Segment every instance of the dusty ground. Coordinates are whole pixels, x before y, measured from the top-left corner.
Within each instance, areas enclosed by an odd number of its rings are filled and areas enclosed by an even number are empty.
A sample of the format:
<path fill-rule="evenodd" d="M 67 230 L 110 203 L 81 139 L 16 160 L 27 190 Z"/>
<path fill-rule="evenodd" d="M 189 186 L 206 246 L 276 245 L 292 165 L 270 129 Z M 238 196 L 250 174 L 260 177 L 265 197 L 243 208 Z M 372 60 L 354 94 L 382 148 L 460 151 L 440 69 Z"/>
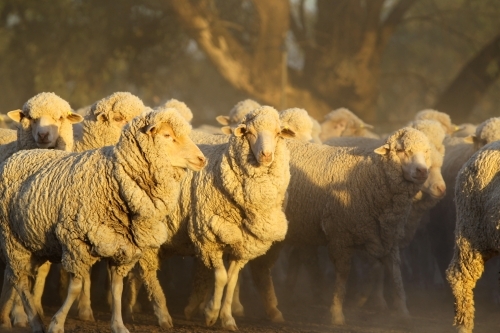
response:
<path fill-rule="evenodd" d="M 255 291 L 248 286 L 242 288 L 242 302 L 246 307 L 247 318 L 237 318 L 237 323 L 241 332 L 263 333 L 272 332 L 297 332 L 390 333 L 416 332 L 437 333 L 456 332 L 452 326 L 453 304 L 448 286 L 428 290 L 419 290 L 408 288 L 408 307 L 412 315 L 410 322 L 399 318 L 390 311 L 378 311 L 368 308 L 356 309 L 347 301 L 345 312 L 347 324 L 345 327 L 333 326 L 329 325 L 329 313 L 328 300 L 331 290 L 325 290 L 324 300 L 319 304 L 314 302 L 305 290 L 293 293 L 289 301 L 279 305 L 287 322 L 282 324 L 273 324 L 267 321 Z M 212 327 L 206 327 L 200 316 L 190 321 L 183 319 L 182 310 L 187 301 L 189 290 L 185 288 L 177 288 L 172 283 L 166 288 L 168 301 L 175 327 L 171 332 L 212 332 L 221 330 L 219 323 Z M 491 292 L 480 284 L 476 299 L 477 307 L 475 333 L 500 332 L 500 319 L 498 306 L 494 304 Z M 83 333 L 110 332 L 110 314 L 106 307 L 94 299 L 100 296 L 93 294 L 93 305 L 96 323 L 88 323 L 77 320 L 74 314 L 69 315 L 65 328 L 67 333 Z M 131 333 L 152 333 L 164 331 L 156 325 L 156 319 L 142 294 L 143 312 L 135 315 L 135 322 L 126 324 Z M 49 299 L 46 313 L 51 316 L 58 308 Z M 17 328 L 10 331 L 12 333 L 30 332 L 29 328 Z M 282 300 L 288 293 L 278 287 L 279 296 Z M 49 322 L 49 316 L 44 321 Z"/>

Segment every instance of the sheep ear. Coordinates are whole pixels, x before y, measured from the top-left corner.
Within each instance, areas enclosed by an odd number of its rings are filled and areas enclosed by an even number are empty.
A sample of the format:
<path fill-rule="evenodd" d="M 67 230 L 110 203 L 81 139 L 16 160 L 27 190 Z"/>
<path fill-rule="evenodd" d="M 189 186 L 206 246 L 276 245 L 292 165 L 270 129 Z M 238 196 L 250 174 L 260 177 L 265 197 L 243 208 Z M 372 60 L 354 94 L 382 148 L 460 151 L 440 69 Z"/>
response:
<path fill-rule="evenodd" d="M 144 130 L 144 133 L 152 136 L 156 133 L 157 128 L 157 124 L 153 124 L 146 126 Z"/>
<path fill-rule="evenodd" d="M 229 124 L 229 118 L 228 116 L 224 116 L 220 115 L 221 116 L 217 116 L 216 119 L 218 123 L 224 126 L 228 126 Z"/>
<path fill-rule="evenodd" d="M 232 131 L 230 126 L 225 126 L 221 128 L 222 133 L 228 135 L 229 135 L 233 132 Z"/>
<path fill-rule="evenodd" d="M 70 112 L 69 112 L 66 118 L 72 123 L 74 124 L 77 123 L 82 122 L 84 118 L 80 115 L 76 113 Z"/>
<path fill-rule="evenodd" d="M 476 139 L 476 137 L 473 133 L 473 135 L 469 135 L 463 139 L 465 141 L 463 142 L 470 143 L 475 143 Z"/>
<path fill-rule="evenodd" d="M 283 127 L 281 130 L 280 136 L 284 138 L 293 138 L 297 135 L 296 134 L 294 131 L 287 127 Z"/>
<path fill-rule="evenodd" d="M 372 129 L 374 128 L 374 126 L 369 124 L 363 123 L 361 126 L 361 128 L 365 128 Z"/>
<path fill-rule="evenodd" d="M 390 148 L 388 144 L 384 144 L 384 145 L 374 150 L 375 153 L 381 155 L 385 155 L 389 153 Z"/>
<path fill-rule="evenodd" d="M 245 134 L 246 132 L 246 126 L 245 124 L 241 124 L 233 130 L 233 134 L 237 137 L 239 137 Z"/>
<path fill-rule="evenodd" d="M 9 111 L 7 114 L 9 118 L 16 122 L 20 122 L 24 115 L 22 111 L 23 110 L 18 109 L 17 110 Z"/>

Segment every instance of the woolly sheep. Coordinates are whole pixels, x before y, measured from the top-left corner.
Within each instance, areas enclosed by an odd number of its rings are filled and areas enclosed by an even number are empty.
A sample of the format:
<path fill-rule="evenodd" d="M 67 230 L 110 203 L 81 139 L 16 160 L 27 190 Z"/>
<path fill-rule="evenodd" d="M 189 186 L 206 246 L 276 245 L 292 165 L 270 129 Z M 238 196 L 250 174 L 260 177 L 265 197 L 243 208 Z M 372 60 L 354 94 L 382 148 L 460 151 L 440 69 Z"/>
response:
<path fill-rule="evenodd" d="M 4 128 L 0 128 L 0 145 L 1 145 L 16 141 L 17 139 L 17 130 Z"/>
<path fill-rule="evenodd" d="M 344 318 L 342 308 L 346 281 L 349 273 L 351 257 L 355 247 L 363 246 L 369 255 L 380 260 L 390 269 L 395 298 L 396 309 L 403 314 L 408 315 L 399 266 L 399 249 L 398 242 L 403 235 L 404 220 L 411 206 L 411 201 L 427 178 L 428 170 L 431 164 L 430 158 L 431 144 L 425 135 L 419 131 L 411 128 L 404 128 L 393 133 L 381 147 L 338 148 L 289 140 L 291 180 L 288 189 L 289 196 L 286 212 L 289 222 L 285 243 L 295 245 L 318 245 L 327 244 L 329 252 L 334 264 L 336 274 L 333 303 L 331 308 L 333 324 L 344 324 Z M 266 289 L 262 294 L 272 295 L 268 300 L 275 300 L 272 282 L 265 284 Z"/>
<path fill-rule="evenodd" d="M 226 126 L 236 127 L 244 118 L 248 113 L 262 106 L 257 102 L 251 99 L 247 99 L 237 103 L 230 111 L 228 116 L 217 116 L 216 119 L 221 125 Z"/>
<path fill-rule="evenodd" d="M 73 133 L 72 124 L 77 123 L 83 120 L 81 116 L 72 112 L 70 105 L 60 97 L 53 93 L 44 92 L 36 95 L 28 100 L 21 109 L 8 112 L 8 116 L 19 124 L 17 131 L 17 140 L 11 142 L 0 146 L 0 161 L 3 161 L 19 150 L 33 149 L 38 148 L 52 148 L 65 151 L 72 151 L 73 147 Z"/>
<path fill-rule="evenodd" d="M 476 125 L 469 123 L 465 123 L 457 126 L 459 128 L 451 135 L 454 137 L 466 137 L 472 135 L 474 135 L 476 132 L 477 125 Z"/>
<path fill-rule="evenodd" d="M 455 227 L 456 215 L 456 208 L 454 200 L 455 186 L 456 177 L 459 171 L 462 167 L 477 150 L 489 143 L 500 140 L 500 117 L 496 117 L 489 119 L 477 126 L 475 134 L 466 138 L 455 137 L 447 138 L 444 141 L 446 152 L 443 163 L 442 170 L 442 174 L 446 184 L 448 194 L 433 208 L 430 211 L 430 221 L 439 221 L 439 223 L 431 223 L 426 227 L 429 231 L 432 248 L 435 254 L 441 274 L 445 271 L 452 257 L 453 243 L 453 231 Z"/>
<path fill-rule="evenodd" d="M 299 108 L 290 108 L 279 113 L 280 120 L 282 124 L 285 128 L 290 128 L 295 134 L 295 139 L 306 141 L 313 141 L 312 133 L 313 129 L 313 125 L 312 118 L 308 114 L 306 110 Z"/>
<path fill-rule="evenodd" d="M 320 138 L 321 134 L 321 126 L 319 122 L 315 119 L 312 117 L 310 117 L 313 124 L 312 135 L 314 144 L 315 143 L 320 143 L 322 142 Z"/>
<path fill-rule="evenodd" d="M 159 110 L 167 108 L 174 108 L 182 115 L 184 119 L 190 123 L 191 123 L 193 118 L 193 114 L 190 108 L 183 102 L 176 99 L 171 99 L 161 105 L 156 107 L 157 108 L 154 109 Z"/>
<path fill-rule="evenodd" d="M 142 101 L 136 96 L 128 92 L 116 92 L 98 101 L 92 105 L 89 112 L 85 117 L 83 122 L 77 126 L 81 128 L 80 132 L 75 131 L 75 144 L 74 151 L 81 152 L 92 149 L 100 148 L 109 145 L 113 145 L 117 143 L 120 137 L 123 126 L 128 123 L 135 117 L 144 111 L 145 107 Z"/>
<path fill-rule="evenodd" d="M 263 106 L 247 114 L 239 126 L 232 130 L 232 134 L 227 141 L 228 136 L 224 136 L 226 143 L 215 145 L 203 144 L 199 146 L 210 161 L 204 173 L 193 175 L 192 179 L 186 178 L 183 182 L 179 206 L 175 212 L 166 217 L 172 239 L 162 246 L 161 253 L 179 253 L 183 255 L 191 255 L 195 250 L 206 266 L 215 269 L 216 288 L 211 301 L 206 304 L 205 312 L 207 325 L 213 325 L 219 315 L 222 293 L 227 278 L 228 283 L 221 313 L 222 327 L 233 330 L 237 328 L 231 313 L 231 301 L 239 269 L 249 260 L 265 252 L 273 242 L 284 238 L 287 223 L 282 208 L 289 177 L 288 168 L 288 152 L 281 137 L 291 135 L 290 130 L 281 129 L 277 111 L 270 107 Z M 154 302 L 165 298 L 154 294 L 162 293 L 156 278 L 157 264 L 157 260 L 139 260 L 140 274 L 146 278 L 145 285 Z M 227 273 L 222 263 L 222 254 L 227 251 L 230 255 L 231 267 Z M 133 304 L 128 302 L 127 311 L 132 311 Z M 166 318 L 164 313 L 160 318 Z"/>
<path fill-rule="evenodd" d="M 425 109 L 420 111 L 415 115 L 414 120 L 434 120 L 440 122 L 447 135 L 451 135 L 459 128 L 452 123 L 449 115 L 443 112 L 438 111 L 431 109 Z"/>
<path fill-rule="evenodd" d="M 43 324 L 34 306 L 27 278 L 33 274 L 36 267 L 48 259 L 55 260 L 62 259 L 63 268 L 71 274 L 66 301 L 50 322 L 49 332 L 64 331 L 64 322 L 69 308 L 80 292 L 83 279 L 88 279 L 89 269 L 100 257 L 110 258 L 112 263 L 112 291 L 113 297 L 112 332 L 128 333 L 121 319 L 121 293 L 124 276 L 140 257 L 142 252 L 159 247 L 166 239 L 168 233 L 162 219 L 177 203 L 180 182 L 184 174 L 184 169 L 200 170 L 206 163 L 204 156 L 188 137 L 190 126 L 173 108 L 163 111 L 152 111 L 143 113 L 123 129 L 121 138 L 116 145 L 79 153 L 39 150 L 18 153 L 0 166 L 0 238 L 3 253 L 7 262 L 7 280 L 11 287 L 6 297 L 12 298 L 12 286 L 20 293 L 34 332 L 43 332 Z M 82 190 L 92 194 L 81 196 Z M 48 183 L 52 191 L 46 192 Z"/>
<path fill-rule="evenodd" d="M 365 123 L 351 111 L 345 108 L 339 108 L 328 113 L 324 118 L 324 120 L 321 124 L 321 131 L 320 140 L 323 142 L 330 138 L 343 136 L 348 137 L 361 137 L 380 138 L 368 129 L 373 129 L 373 126 Z"/>
<path fill-rule="evenodd" d="M 455 188 L 455 195 L 457 207 L 457 216 L 455 234 L 455 245 L 453 257 L 446 272 L 446 277 L 451 287 L 454 298 L 455 312 L 454 324 L 460 333 L 472 333 L 474 325 L 474 310 L 473 290 L 484 269 L 485 262 L 498 254 L 500 250 L 499 233 L 498 227 L 500 220 L 498 205 L 500 182 L 497 176 L 500 169 L 500 143 L 498 141 L 485 146 L 469 159 L 463 166 L 457 176 Z"/>

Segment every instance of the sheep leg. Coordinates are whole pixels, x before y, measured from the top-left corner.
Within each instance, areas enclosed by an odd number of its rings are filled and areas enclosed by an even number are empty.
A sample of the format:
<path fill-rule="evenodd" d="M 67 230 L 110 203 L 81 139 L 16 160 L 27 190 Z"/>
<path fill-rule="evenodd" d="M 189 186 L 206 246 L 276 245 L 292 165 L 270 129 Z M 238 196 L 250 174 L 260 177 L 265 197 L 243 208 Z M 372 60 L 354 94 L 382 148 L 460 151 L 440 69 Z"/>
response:
<path fill-rule="evenodd" d="M 33 289 L 33 297 L 39 314 L 42 318 L 44 315 L 42 304 L 42 297 L 44 289 L 47 276 L 50 270 L 51 265 L 52 264 L 48 261 L 38 267 L 37 273 L 35 279 L 35 283 Z"/>
<path fill-rule="evenodd" d="M 185 307 L 184 312 L 186 318 L 191 319 L 200 305 L 202 311 L 204 309 L 204 305 L 208 304 L 208 299 L 210 292 L 211 272 L 201 261 L 195 259 L 195 265 L 193 283 L 192 290 L 189 299 L 188 305 Z"/>
<path fill-rule="evenodd" d="M 484 259 L 480 252 L 472 248 L 466 238 L 462 238 L 461 240 L 456 242 L 453 258 L 446 272 L 446 277 L 451 287 L 455 302 L 454 301 L 455 311 L 454 323 L 460 333 L 472 333 L 474 326 L 474 299 L 473 291 L 477 281 L 481 276 L 484 270 Z"/>
<path fill-rule="evenodd" d="M 78 297 L 81 291 L 82 287 L 82 277 L 77 276 L 74 274 L 70 274 L 69 284 L 66 299 L 62 306 L 52 319 L 49 328 L 49 333 L 64 333 L 64 324 L 68 313 L 71 307 L 74 302 Z"/>
<path fill-rule="evenodd" d="M 11 321 L 9 315 L 11 312 L 15 296 L 19 297 L 8 277 L 7 267 L 5 269 L 4 273 L 4 277 L 0 299 L 0 327 L 5 328 L 11 328 Z"/>
<path fill-rule="evenodd" d="M 240 317 L 244 317 L 244 307 L 241 303 L 240 298 L 240 289 L 241 281 L 242 280 L 238 279 L 235 287 L 232 304 L 232 312 L 234 316 Z"/>
<path fill-rule="evenodd" d="M 279 243 L 272 246 L 265 255 L 255 258 L 249 262 L 253 281 L 264 303 L 265 310 L 268 317 L 272 322 L 284 322 L 284 320 L 281 311 L 277 308 L 278 303 L 271 274 L 271 269 L 278 258 L 283 245 Z"/>
<path fill-rule="evenodd" d="M 14 327 L 26 327 L 28 324 L 28 318 L 24 310 L 24 309 L 21 298 L 17 292 L 14 292 L 14 296 L 13 303 L 13 307 L 11 311 L 11 320 Z M 36 298 L 35 300 L 35 305 L 36 303 Z"/>
<path fill-rule="evenodd" d="M 238 278 L 239 272 L 248 261 L 232 260 L 231 259 L 230 264 L 228 271 L 228 279 L 223 303 L 220 314 L 223 329 L 227 329 L 235 332 L 238 329 L 235 322 L 231 312 L 232 302 L 234 294 L 234 290 L 236 286 Z"/>
<path fill-rule="evenodd" d="M 158 319 L 160 327 L 167 329 L 173 327 L 172 319 L 168 311 L 166 298 L 160 284 L 156 273 L 159 266 L 158 259 L 158 252 L 150 250 L 150 255 L 145 254 L 139 261 L 139 272 L 150 301 L 153 303 L 154 312 Z M 151 262 L 156 259 L 156 261 L 152 266 Z M 144 260 L 147 256 L 148 260 Z"/>
<path fill-rule="evenodd" d="M 383 257 L 382 262 L 384 265 L 386 270 L 389 274 L 390 279 L 391 283 L 391 287 L 393 291 L 393 299 L 395 308 L 398 313 L 405 317 L 410 317 L 409 312 L 406 305 L 406 297 L 401 274 L 400 264 L 399 247 L 395 246 L 392 250 L 389 255 Z"/>
<path fill-rule="evenodd" d="M 329 253 L 334 264 L 336 277 L 334 285 L 334 291 L 332 304 L 331 308 L 332 322 L 333 325 L 345 325 L 345 320 L 342 307 L 343 307 L 343 301 L 345 296 L 347 280 L 349 276 L 352 254 L 352 249 L 339 246 L 333 246 L 330 242 L 329 247 Z"/>
<path fill-rule="evenodd" d="M 221 305 L 221 301 L 224 289 L 226 285 L 228 277 L 222 258 L 222 253 L 220 253 L 218 257 L 214 259 L 212 264 L 214 268 L 214 276 L 215 280 L 214 285 L 214 291 L 210 300 L 206 305 L 204 310 L 205 320 L 208 327 L 214 325 L 218 318 Z"/>
<path fill-rule="evenodd" d="M 79 319 L 85 321 L 89 321 L 93 322 L 95 321 L 92 310 L 91 305 L 91 297 L 90 293 L 91 279 L 91 267 L 85 273 L 82 277 L 82 291 L 79 296 L 78 305 Z"/>
<path fill-rule="evenodd" d="M 124 325 L 122 317 L 121 308 L 121 300 L 123 289 L 123 276 L 120 275 L 116 266 L 111 266 L 109 269 L 110 273 L 111 283 L 112 305 L 111 329 L 113 333 L 129 333 L 128 329 Z"/>
<path fill-rule="evenodd" d="M 361 307 L 365 305 L 371 294 L 375 299 L 376 306 L 382 310 L 386 310 L 388 308 L 384 296 L 384 274 L 383 267 L 379 260 L 374 260 L 372 264 L 370 265 L 368 274 L 368 280 L 364 284 L 360 290 L 359 294 L 357 295 L 356 306 Z"/>
<path fill-rule="evenodd" d="M 289 291 L 287 294 L 290 298 L 293 294 L 293 290 L 296 284 L 300 268 L 300 266 L 302 263 L 301 251 L 303 247 L 293 245 L 288 258 L 288 264 L 286 277 L 285 284 L 285 289 Z"/>
<path fill-rule="evenodd" d="M 137 296 L 142 286 L 142 280 L 139 278 L 140 274 L 138 271 L 138 264 L 128 273 L 127 283 L 125 287 L 124 296 L 125 302 L 124 311 L 125 321 L 133 321 L 134 319 L 133 315 L 135 306 L 137 302 Z"/>
<path fill-rule="evenodd" d="M 14 286 L 17 292 L 20 296 L 25 310 L 28 317 L 28 320 L 32 329 L 33 333 L 40 333 L 45 332 L 41 318 L 36 310 L 36 306 L 30 291 L 30 286 L 28 276 L 24 273 L 20 273 L 17 279 L 17 283 L 14 282 Z M 9 280 L 11 280 L 14 278 L 14 274 L 8 265 L 6 271 L 8 271 L 7 275 Z"/>

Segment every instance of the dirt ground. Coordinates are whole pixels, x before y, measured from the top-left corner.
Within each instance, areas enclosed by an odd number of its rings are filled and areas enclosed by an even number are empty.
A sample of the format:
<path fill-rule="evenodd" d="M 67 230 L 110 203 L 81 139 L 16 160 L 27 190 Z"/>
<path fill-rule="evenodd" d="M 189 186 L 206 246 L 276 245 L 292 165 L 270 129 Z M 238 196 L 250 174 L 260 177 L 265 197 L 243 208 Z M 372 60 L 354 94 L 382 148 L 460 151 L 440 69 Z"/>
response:
<path fill-rule="evenodd" d="M 419 290 L 415 288 L 407 287 L 408 308 L 411 314 L 411 320 L 402 319 L 389 310 L 383 311 L 370 309 L 369 303 L 365 308 L 355 308 L 347 298 L 345 308 L 346 326 L 333 326 L 329 324 L 329 306 L 331 294 L 331 285 L 325 288 L 323 300 L 319 303 L 310 296 L 304 283 L 304 289 L 291 293 L 276 286 L 279 300 L 288 299 L 279 303 L 286 322 L 281 324 L 274 324 L 267 321 L 257 294 L 249 282 L 244 277 L 241 297 L 246 313 L 245 318 L 235 318 L 241 332 L 261 333 L 276 332 L 328 332 L 351 333 L 393 333 L 414 332 L 439 333 L 456 332 L 452 325 L 453 315 L 453 301 L 447 285 L 428 290 Z M 165 285 L 169 309 L 175 326 L 170 332 L 213 332 L 222 330 L 219 322 L 212 327 L 206 327 L 202 317 L 198 316 L 192 320 L 186 320 L 183 315 L 183 308 L 187 302 L 189 288 L 179 288 L 173 283 Z M 491 289 L 485 287 L 480 284 L 476 294 L 476 322 L 475 333 L 500 332 L 500 310 L 493 300 Z M 65 333 L 93 333 L 110 332 L 110 313 L 104 303 L 95 299 L 103 297 L 102 293 L 98 295 L 93 293 L 93 306 L 96 322 L 92 323 L 83 322 L 77 319 L 74 312 L 69 315 L 65 327 Z M 153 333 L 167 331 L 158 328 L 152 309 L 148 304 L 146 297 L 143 292 L 140 299 L 144 311 L 135 315 L 134 323 L 125 323 L 131 333 Z M 45 324 L 49 323 L 51 316 L 58 310 L 53 300 L 47 300 L 47 295 L 43 302 L 49 304 L 46 308 Z M 30 328 L 16 328 L 8 331 L 12 333 L 23 333 L 30 332 Z M 183 285 L 188 285 L 185 279 Z M 54 291 L 47 293 L 54 295 Z"/>

